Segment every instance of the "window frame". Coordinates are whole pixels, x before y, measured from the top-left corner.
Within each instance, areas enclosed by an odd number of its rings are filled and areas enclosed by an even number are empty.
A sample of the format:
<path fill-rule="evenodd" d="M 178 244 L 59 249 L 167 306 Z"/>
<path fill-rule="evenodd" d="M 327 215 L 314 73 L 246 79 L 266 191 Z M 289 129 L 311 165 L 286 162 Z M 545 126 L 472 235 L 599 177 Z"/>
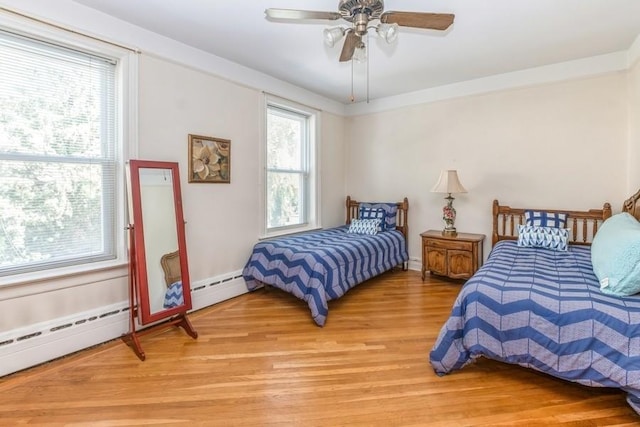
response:
<path fill-rule="evenodd" d="M 115 77 L 115 164 L 115 181 L 113 189 L 115 193 L 113 211 L 115 216 L 112 245 L 115 250 L 115 258 L 108 259 L 23 272 L 10 273 L 0 277 L 0 288 L 17 285 L 38 283 L 49 290 L 77 286 L 77 281 L 61 281 L 56 279 L 98 272 L 100 277 L 120 277 L 124 266 L 128 263 L 126 232 L 125 163 L 128 159 L 137 155 L 137 132 L 138 52 L 100 40 L 18 15 L 0 11 L 0 29 L 4 31 L 88 54 L 110 59 L 116 62 Z M 28 294 L 32 291 L 17 291 L 16 296 Z M 109 271 L 113 272 L 104 276 Z"/>
<path fill-rule="evenodd" d="M 320 130 L 320 112 L 312 108 L 271 95 L 265 95 L 262 116 L 263 121 L 261 141 L 262 145 L 260 162 L 261 178 L 261 239 L 313 230 L 321 227 L 320 214 L 320 161 L 319 150 Z M 268 223 L 268 191 L 267 187 L 269 170 L 267 149 L 268 145 L 268 134 L 267 123 L 271 108 L 282 111 L 284 115 L 288 114 L 305 117 L 305 132 L 303 145 L 301 149 L 303 157 L 303 165 L 306 175 L 302 198 L 304 202 L 302 209 L 303 220 L 301 224 L 283 226 L 269 228 Z"/>

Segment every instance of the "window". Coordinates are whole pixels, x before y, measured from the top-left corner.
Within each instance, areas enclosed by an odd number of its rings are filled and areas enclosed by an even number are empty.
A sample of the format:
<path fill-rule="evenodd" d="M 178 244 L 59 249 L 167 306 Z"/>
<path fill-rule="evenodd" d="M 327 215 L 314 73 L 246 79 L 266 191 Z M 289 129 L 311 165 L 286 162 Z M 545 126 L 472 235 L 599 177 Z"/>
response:
<path fill-rule="evenodd" d="M 315 228 L 318 224 L 317 209 L 318 205 L 316 153 L 316 129 L 317 113 L 283 101 L 268 100 L 266 110 L 265 201 L 266 235 L 281 234 Z"/>
<path fill-rule="evenodd" d="M 122 167 L 123 147 L 117 124 L 118 110 L 118 59 L 81 51 L 28 36 L 0 31 L 0 168 L 0 277 L 111 260 L 122 257 L 121 209 Z"/>

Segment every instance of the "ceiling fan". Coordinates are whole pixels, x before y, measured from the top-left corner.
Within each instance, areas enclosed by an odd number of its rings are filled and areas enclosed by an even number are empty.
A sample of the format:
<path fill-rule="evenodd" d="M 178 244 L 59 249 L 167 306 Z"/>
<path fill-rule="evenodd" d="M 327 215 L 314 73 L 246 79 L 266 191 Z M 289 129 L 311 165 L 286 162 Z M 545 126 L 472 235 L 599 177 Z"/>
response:
<path fill-rule="evenodd" d="M 361 38 L 368 33 L 368 29 L 375 29 L 378 35 L 390 44 L 397 38 L 399 26 L 437 30 L 446 30 L 454 22 L 454 15 L 445 13 L 425 13 L 421 12 L 389 11 L 384 12 L 383 0 L 339 0 L 338 12 L 299 10 L 270 8 L 265 10 L 266 17 L 271 20 L 278 21 L 319 20 L 329 20 L 333 21 L 343 19 L 352 24 L 348 27 L 337 27 L 324 29 L 325 43 L 332 47 L 342 38 L 346 36 L 339 60 L 343 62 L 358 58 L 358 52 L 364 52 L 365 45 Z M 371 21 L 380 20 L 376 25 L 370 25 Z"/>

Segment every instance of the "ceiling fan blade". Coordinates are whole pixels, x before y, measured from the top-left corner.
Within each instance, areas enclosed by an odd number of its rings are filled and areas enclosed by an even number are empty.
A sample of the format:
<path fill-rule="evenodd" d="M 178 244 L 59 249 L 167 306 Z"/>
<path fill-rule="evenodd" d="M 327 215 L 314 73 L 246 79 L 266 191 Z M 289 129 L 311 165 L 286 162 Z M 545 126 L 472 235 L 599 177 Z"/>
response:
<path fill-rule="evenodd" d="M 346 36 L 342 51 L 340 57 L 339 62 L 345 62 L 351 60 L 354 54 L 355 50 L 357 46 L 361 41 L 360 36 L 356 35 L 354 31 L 349 31 Z"/>
<path fill-rule="evenodd" d="M 313 11 L 304 10 L 282 9 L 270 8 L 265 10 L 265 14 L 268 19 L 281 20 L 336 20 L 342 18 L 342 14 L 335 12 Z"/>
<path fill-rule="evenodd" d="M 454 21 L 455 14 L 434 13 L 406 12 L 389 11 L 383 13 L 380 18 L 381 23 L 396 23 L 400 26 L 428 29 L 441 30 L 446 30 Z"/>

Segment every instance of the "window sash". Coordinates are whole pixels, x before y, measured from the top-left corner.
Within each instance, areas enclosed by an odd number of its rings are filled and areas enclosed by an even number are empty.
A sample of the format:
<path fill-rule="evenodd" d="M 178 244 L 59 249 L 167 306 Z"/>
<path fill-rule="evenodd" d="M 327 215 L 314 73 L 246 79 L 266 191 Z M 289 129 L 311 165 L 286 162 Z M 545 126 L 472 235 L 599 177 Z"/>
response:
<path fill-rule="evenodd" d="M 267 233 L 271 233 L 303 227 L 309 225 L 310 220 L 311 188 L 310 184 L 311 166 L 310 152 L 311 154 L 310 115 L 284 106 L 272 103 L 267 103 L 266 161 L 265 200 L 265 220 Z M 270 158 L 269 139 L 269 115 L 297 122 L 301 128 L 298 140 L 300 157 L 298 168 L 292 167 L 288 168 L 269 166 L 272 162 Z M 270 200 L 269 182 L 271 177 L 277 174 L 297 175 L 300 180 L 298 202 L 298 220 L 294 222 L 285 224 L 274 224 L 270 219 L 273 200 Z"/>
<path fill-rule="evenodd" d="M 0 276 L 4 276 L 116 259 L 117 255 L 117 220 L 118 164 L 121 154 L 117 148 L 116 115 L 116 72 L 118 61 L 45 41 L 0 30 L 0 98 L 6 109 L 0 112 L 0 178 L 16 185 L 0 189 L 2 217 L 0 221 Z M 35 189 L 28 194 L 43 197 L 30 204 L 24 188 Z M 38 171 L 21 175 L 20 170 Z M 85 101 L 84 105 L 75 105 L 76 101 Z M 50 253 L 39 253 L 38 247 Z M 60 76 L 59 82 L 51 76 Z M 85 194 L 97 196 L 88 199 Z M 20 106 L 23 110 L 8 107 Z"/>

